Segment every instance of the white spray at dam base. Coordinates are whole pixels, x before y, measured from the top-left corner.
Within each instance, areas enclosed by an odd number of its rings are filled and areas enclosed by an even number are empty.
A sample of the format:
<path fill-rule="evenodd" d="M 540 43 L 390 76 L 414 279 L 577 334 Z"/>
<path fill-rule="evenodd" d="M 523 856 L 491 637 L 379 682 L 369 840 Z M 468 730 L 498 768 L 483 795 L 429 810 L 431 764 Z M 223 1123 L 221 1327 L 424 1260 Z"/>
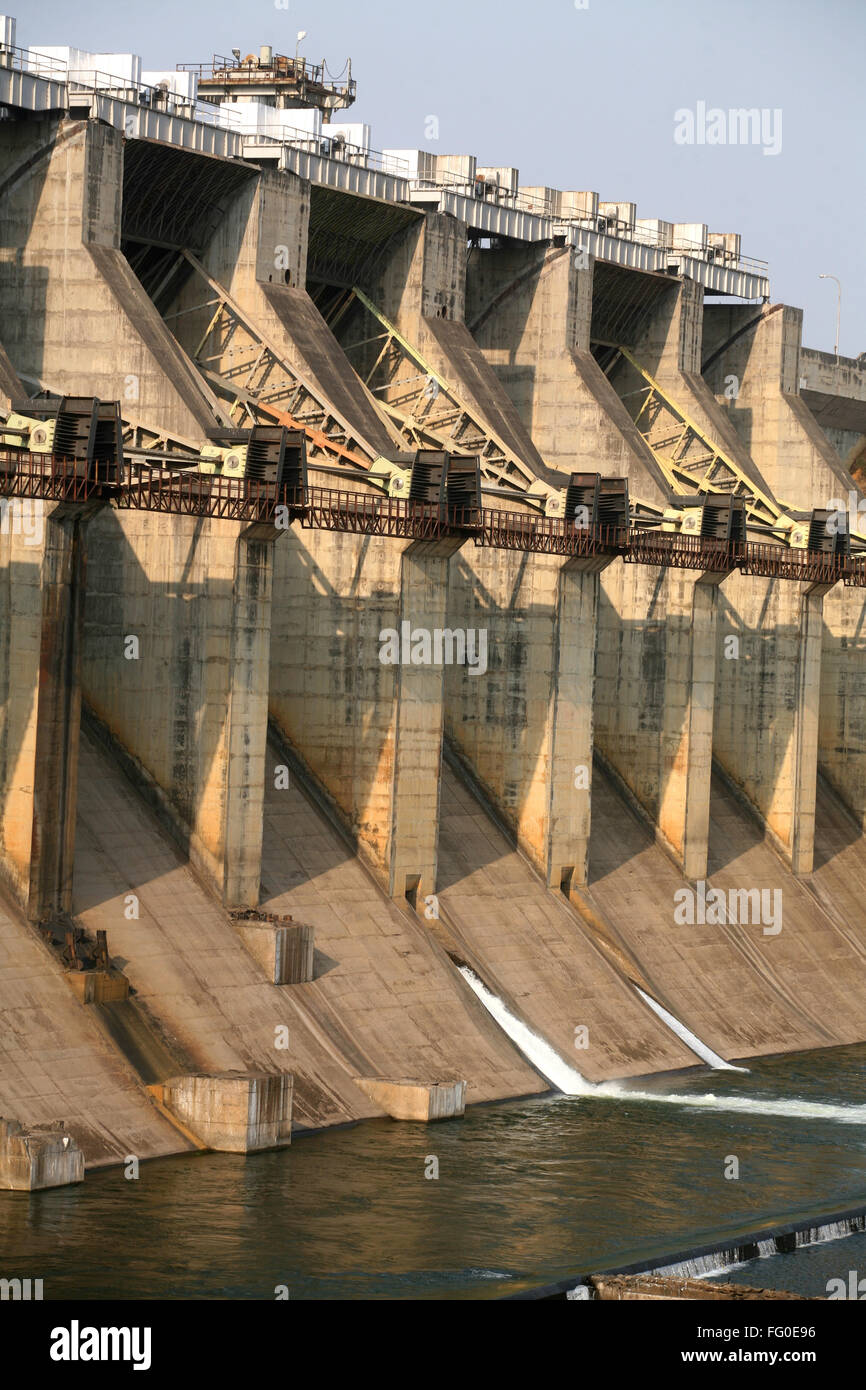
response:
<path fill-rule="evenodd" d="M 796 1099 L 776 1100 L 759 1097 L 717 1096 L 711 1093 L 692 1095 L 658 1093 L 635 1090 L 621 1082 L 590 1082 L 546 1041 L 513 1015 L 500 998 L 494 994 L 468 966 L 459 965 L 460 972 L 488 1012 L 534 1068 L 565 1096 L 670 1104 L 680 1107 L 748 1114 L 754 1118 L 761 1115 L 836 1121 L 866 1127 L 866 1106 L 845 1106 Z M 673 1018 L 642 991 L 637 991 L 667 1021 Z M 716 1068 L 747 1073 L 745 1068 L 733 1067 L 718 1057 Z M 684 1041 L 694 1036 L 679 1023 L 675 1029 Z M 704 1058 L 717 1056 L 702 1044 Z"/>

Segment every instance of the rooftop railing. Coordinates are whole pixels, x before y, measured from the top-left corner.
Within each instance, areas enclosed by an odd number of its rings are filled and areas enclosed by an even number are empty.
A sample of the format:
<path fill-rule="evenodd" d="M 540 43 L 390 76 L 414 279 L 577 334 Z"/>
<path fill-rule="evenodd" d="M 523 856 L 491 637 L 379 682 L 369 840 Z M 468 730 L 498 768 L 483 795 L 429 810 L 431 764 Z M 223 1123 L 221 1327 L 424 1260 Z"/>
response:
<path fill-rule="evenodd" d="M 564 216 L 550 205 L 547 199 L 538 195 L 512 191 L 493 184 L 485 177 L 468 178 L 455 170 L 441 170 L 411 178 L 413 186 L 419 189 L 443 190 L 504 206 L 552 221 L 563 226 L 571 226 L 668 251 L 673 259 L 683 256 L 729 267 L 766 277 L 769 267 L 766 261 L 734 255 L 724 249 L 678 237 L 675 241 L 657 230 L 639 228 L 627 221 L 605 214 Z"/>
<path fill-rule="evenodd" d="M 329 135 L 326 126 L 319 135 L 299 129 L 283 126 L 279 134 L 248 132 L 245 137 L 245 147 L 278 149 L 286 145 L 318 156 L 354 165 L 408 180 L 411 175 L 410 165 L 405 159 L 346 141 L 341 135 Z"/>
<path fill-rule="evenodd" d="M 0 43 L 0 67 L 65 83 L 67 74 L 67 67 L 62 61 L 47 55 L 31 55 L 30 50 Z"/>

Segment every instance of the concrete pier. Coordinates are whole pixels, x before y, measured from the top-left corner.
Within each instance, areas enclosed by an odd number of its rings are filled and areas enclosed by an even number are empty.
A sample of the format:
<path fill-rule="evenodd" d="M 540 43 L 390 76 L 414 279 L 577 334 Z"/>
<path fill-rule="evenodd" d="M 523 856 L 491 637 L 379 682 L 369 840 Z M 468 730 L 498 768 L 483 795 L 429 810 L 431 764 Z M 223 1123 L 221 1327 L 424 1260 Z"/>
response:
<path fill-rule="evenodd" d="M 222 1152 L 247 1153 L 287 1146 L 291 1143 L 292 1076 L 284 1073 L 253 1073 L 227 1072 L 219 1075 L 174 1077 L 155 1088 L 163 1105 L 174 1113 L 199 1136 L 207 1148 Z"/>
<path fill-rule="evenodd" d="M 309 388 L 326 411 L 343 427 L 347 445 L 361 451 L 371 461 L 400 447 L 400 439 L 352 369 L 336 339 L 321 316 L 306 287 L 311 191 L 309 182 L 289 173 L 267 171 L 241 184 L 203 250 L 200 265 L 229 298 L 230 306 L 238 311 Z M 193 355 L 208 327 L 213 310 L 202 302 L 214 294 L 199 274 L 192 273 L 166 308 L 166 317 L 180 343 Z M 228 380 L 237 378 L 244 359 L 253 365 L 257 348 L 239 356 L 239 335 L 213 334 L 205 343 L 209 369 Z M 267 381 L 269 406 L 292 410 L 296 383 L 275 372 Z"/>
<path fill-rule="evenodd" d="M 0 839 L 0 878 L 31 920 L 70 910 L 81 695 L 81 650 L 84 586 L 84 534 L 89 523 L 87 507 L 25 500 L 11 504 L 0 532 Z"/>
<path fill-rule="evenodd" d="M 396 243 L 376 277 L 373 298 L 381 310 L 432 367 L 452 385 L 482 423 L 520 460 L 525 479 L 553 477 L 513 404 L 468 329 L 465 322 L 467 255 L 466 227 L 446 214 L 428 213 L 420 223 L 410 227 Z"/>
<path fill-rule="evenodd" d="M 464 1081 L 444 1081 L 422 1084 L 406 1079 L 358 1078 L 357 1083 L 362 1091 L 380 1104 L 393 1119 L 412 1121 L 424 1123 L 461 1117 L 464 1112 L 464 1101 L 466 1085 Z"/>
<path fill-rule="evenodd" d="M 60 1127 L 37 1130 L 26 1130 L 16 1121 L 0 1117 L 0 1189 L 23 1191 L 31 1191 L 79 1183 L 84 1179 L 85 1157 L 75 1140 Z"/>
<path fill-rule="evenodd" d="M 705 306 L 703 288 L 691 279 L 684 278 L 672 285 L 638 321 L 630 344 L 635 358 L 649 375 L 699 429 L 727 453 L 757 490 L 766 492 L 776 481 L 763 472 L 763 460 L 746 445 L 725 411 L 719 404 L 701 374 L 703 355 L 706 351 L 704 340 Z M 622 359 L 612 375 L 613 384 L 623 397 L 647 384 L 630 363 Z"/>
<path fill-rule="evenodd" d="M 845 496 L 853 483 L 838 454 L 833 449 L 799 392 L 799 359 L 802 337 L 802 311 L 786 305 L 765 306 L 760 312 L 753 306 L 707 305 L 704 316 L 703 353 L 706 380 L 764 477 L 780 498 L 798 508 L 827 507 L 832 496 Z"/>
<path fill-rule="evenodd" d="M 237 921 L 237 928 L 239 936 L 250 953 L 265 970 L 267 978 L 278 985 L 306 983 L 315 979 L 314 927 L 299 924 L 253 920 Z"/>
<path fill-rule="evenodd" d="M 594 258 L 569 246 L 482 250 L 469 257 L 467 317 L 484 354 L 548 461 L 568 470 L 586 467 L 587 457 L 603 474 L 628 477 L 630 495 L 663 507 L 670 489 L 657 462 L 591 349 L 621 335 L 686 397 L 700 396 L 702 407 L 715 405 L 696 375 L 699 365 L 692 338 L 699 327 L 701 299 L 698 287 L 674 288 L 664 279 L 597 265 Z M 716 591 L 724 575 L 696 575 L 626 566 L 616 562 L 601 575 L 595 703 L 595 745 L 656 825 L 659 835 L 693 878 L 706 874 L 715 654 Z M 620 368 L 628 390 L 637 384 Z"/>

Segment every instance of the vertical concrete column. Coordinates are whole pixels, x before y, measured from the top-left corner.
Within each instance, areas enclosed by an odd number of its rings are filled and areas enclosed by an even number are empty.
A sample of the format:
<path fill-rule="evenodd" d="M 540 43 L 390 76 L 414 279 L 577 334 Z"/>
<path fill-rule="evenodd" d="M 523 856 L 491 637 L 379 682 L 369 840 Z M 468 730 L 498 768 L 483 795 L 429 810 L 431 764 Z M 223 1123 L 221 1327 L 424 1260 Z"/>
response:
<path fill-rule="evenodd" d="M 760 581 L 738 574 L 730 577 L 724 588 L 725 607 L 719 626 L 720 652 L 718 690 L 714 730 L 714 752 L 721 766 L 757 811 L 770 838 L 797 874 L 810 874 L 813 862 L 823 624 L 823 601 L 829 587 L 778 581 Z M 732 648 L 731 637 L 738 639 L 738 646 Z"/>
<path fill-rule="evenodd" d="M 590 822 L 593 745 L 593 695 L 599 574 L 607 559 L 562 562 L 553 557 L 473 548 L 462 553 L 452 572 L 450 612 L 454 623 L 487 633 L 489 665 L 483 677 L 458 668 L 449 669 L 446 686 L 446 730 L 451 748 L 515 837 L 517 844 L 549 886 L 555 890 L 585 883 Z"/>
<path fill-rule="evenodd" d="M 823 639 L 818 743 L 820 769 L 862 829 L 866 832 L 866 596 L 864 590 L 837 585 L 826 597 L 823 607 Z"/>
<path fill-rule="evenodd" d="M 804 589 L 801 600 L 801 656 L 798 673 L 797 700 L 796 759 L 794 779 L 794 806 L 791 840 L 791 862 L 794 873 L 800 875 L 810 874 L 813 869 L 818 761 L 818 746 L 823 648 L 823 613 L 824 599 L 832 586 L 812 585 Z"/>
<path fill-rule="evenodd" d="M 662 801 L 660 820 L 662 832 L 671 844 L 682 844 L 681 857 L 686 877 L 696 880 L 706 878 L 709 843 L 710 808 L 716 673 L 719 586 L 724 576 L 707 574 L 700 576 L 692 591 L 692 614 L 689 693 L 684 739 L 687 750 L 686 758 L 675 761 Z"/>
<path fill-rule="evenodd" d="M 693 879 L 706 876 L 716 664 L 717 593 L 724 574 L 700 574 L 617 563 L 602 577 L 603 597 L 600 609 L 596 687 L 596 745 L 617 778 L 644 809 L 655 826 L 657 835 Z"/>
<path fill-rule="evenodd" d="M 227 906 L 250 907 L 258 903 L 266 742 L 274 541 L 253 530 L 241 535 L 233 523 L 136 513 L 109 513 L 94 524 L 88 598 L 85 621 L 84 694 L 98 730 L 196 868 Z"/>
<path fill-rule="evenodd" d="M 0 872 L 8 888 L 33 921 L 70 909 L 75 833 L 77 773 L 81 701 L 81 642 L 84 584 L 83 531 L 87 517 L 81 508 L 21 503 L 34 527 L 29 536 L 14 528 L 15 512 L 0 510 L 0 552 L 4 559 L 0 575 L 0 812 Z M 42 534 L 37 544 L 37 525 Z"/>
<path fill-rule="evenodd" d="M 226 743 L 226 764 L 222 867 L 223 877 L 222 899 L 228 904 L 255 906 L 259 897 L 263 827 L 265 761 L 267 736 L 274 537 L 264 537 L 252 527 L 237 538 L 231 631 L 231 655 Z"/>
<path fill-rule="evenodd" d="M 397 669 L 396 713 L 391 827 L 387 858 L 389 891 L 392 897 L 421 901 L 436 889 L 440 767 L 442 755 L 445 669 L 441 664 L 406 664 L 404 660 Z M 421 629 L 431 634 L 448 628 L 448 560 L 462 542 L 450 540 L 439 542 L 415 542 L 402 553 L 400 581 L 400 631 Z"/>
<path fill-rule="evenodd" d="M 277 601 L 273 614 L 270 714 L 293 760 L 355 842 L 358 853 L 391 896 L 418 901 L 435 891 L 440 770 L 443 732 L 445 664 L 451 649 L 448 606 L 449 560 L 463 540 L 412 542 L 323 531 L 291 532 L 277 552 Z"/>
<path fill-rule="evenodd" d="M 548 796 L 549 800 L 546 865 L 546 880 L 550 888 L 568 892 L 572 886 L 586 886 L 588 873 L 594 731 L 593 706 L 599 583 L 600 572 L 611 562 L 607 559 L 574 559 L 562 567 L 558 579 Z"/>

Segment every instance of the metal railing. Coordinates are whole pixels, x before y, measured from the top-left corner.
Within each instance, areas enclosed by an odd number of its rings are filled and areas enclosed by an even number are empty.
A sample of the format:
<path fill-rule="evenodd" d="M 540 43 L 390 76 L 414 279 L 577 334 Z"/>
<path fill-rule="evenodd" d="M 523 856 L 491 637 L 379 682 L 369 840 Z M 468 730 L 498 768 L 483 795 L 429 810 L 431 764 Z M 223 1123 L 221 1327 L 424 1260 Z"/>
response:
<path fill-rule="evenodd" d="M 314 154 L 409 179 L 414 188 L 452 191 L 559 223 L 599 232 L 602 220 L 609 235 L 643 245 L 767 277 L 768 262 L 734 255 L 708 245 L 679 240 L 676 245 L 626 222 L 603 215 L 563 217 L 543 198 L 490 185 L 482 176 L 468 178 L 450 169 L 413 177 L 408 160 L 352 144 L 337 137 L 286 127 L 277 135 L 249 132 L 248 143 L 259 147 L 289 145 Z M 71 69 L 58 58 L 31 54 L 27 49 L 0 46 L 0 65 L 68 84 L 70 91 L 102 93 L 177 114 L 199 122 L 246 135 L 241 116 L 229 104 L 193 98 L 94 69 Z M 327 86 L 333 91 L 354 95 L 356 80 L 326 79 L 325 65 L 311 65 L 304 59 L 282 58 L 286 69 L 242 64 L 215 54 L 210 63 L 178 63 L 175 71 L 193 73 L 198 81 L 223 80 L 232 85 L 254 85 L 275 76 Z"/>
<path fill-rule="evenodd" d="M 623 557 L 625 562 L 704 571 L 715 573 L 728 572 L 737 565 L 734 547 L 730 541 L 673 532 L 644 531 L 632 530 Z"/>
<path fill-rule="evenodd" d="M 640 245 L 650 245 L 675 257 L 679 255 L 749 272 L 764 277 L 770 272 L 766 261 L 734 255 L 710 244 L 699 243 L 678 237 L 676 243 L 626 221 L 604 213 L 564 216 L 543 197 L 519 191 L 503 190 L 495 185 L 496 191 L 491 195 L 486 190 L 491 186 L 483 176 L 467 177 L 453 170 L 442 170 L 413 177 L 411 181 L 414 188 L 440 189 L 515 209 L 566 226 L 573 225 L 598 234 L 605 234 Z"/>
<path fill-rule="evenodd" d="M 309 486 L 304 497 L 297 493 L 292 494 L 291 505 L 300 513 L 302 527 L 416 539 L 438 539 L 454 533 L 454 523 L 436 508 L 402 499 L 367 492 L 350 494 L 344 490 Z"/>
<path fill-rule="evenodd" d="M 357 87 L 355 79 L 349 78 L 344 82 L 334 78 L 328 73 L 325 64 L 313 64 L 301 57 L 293 58 L 286 55 L 274 54 L 270 65 L 261 65 L 260 60 L 251 55 L 252 61 L 238 63 L 236 59 L 214 54 L 210 63 L 176 63 L 176 71 L 192 72 L 200 82 L 224 82 L 231 85 L 260 85 L 264 82 L 283 80 L 324 87 L 331 91 L 350 96 L 355 94 Z"/>
<path fill-rule="evenodd" d="M 60 82 L 66 82 L 67 66 L 60 60 L 47 55 L 31 54 L 29 49 L 0 43 L 0 67 Z"/>
<path fill-rule="evenodd" d="M 846 586 L 866 587 L 866 556 L 860 555 L 850 557 L 846 574 L 843 581 Z"/>
<path fill-rule="evenodd" d="M 483 509 L 474 528 L 476 544 L 496 548 L 573 557 L 620 554 L 628 543 L 628 531 L 627 527 L 609 526 L 578 527 L 561 519 L 530 514 Z"/>
<path fill-rule="evenodd" d="M 99 500 L 116 508 L 284 526 L 298 520 L 304 528 L 422 540 L 462 536 L 480 546 L 569 557 L 620 556 L 626 563 L 724 573 L 737 569 L 748 575 L 790 581 L 866 588 L 866 555 L 833 555 L 764 542 L 734 541 L 614 525 L 577 526 L 562 519 L 482 507 L 420 503 L 375 492 L 310 485 L 302 489 L 255 479 L 234 478 L 161 463 L 125 462 L 120 478 L 101 477 L 83 462 L 7 448 L 0 449 L 0 498 L 86 503 Z"/>
<path fill-rule="evenodd" d="M 278 135 L 245 130 L 241 115 L 229 104 L 188 97 L 97 70 L 70 69 L 61 60 L 13 47 L 0 47 L 0 65 L 69 84 L 69 91 L 103 93 L 169 112 L 246 136 L 246 143 L 258 147 L 287 145 L 320 156 L 408 179 L 415 189 L 445 190 L 497 204 L 564 225 L 571 225 L 598 233 L 603 221 L 608 235 L 662 250 L 767 277 L 769 263 L 680 239 L 675 245 L 659 235 L 605 215 L 562 217 L 544 198 L 491 185 L 481 176 L 469 178 L 449 169 L 413 177 L 409 162 L 401 157 L 355 145 L 325 131 L 320 134 L 284 126 Z M 177 63 L 175 71 L 193 73 L 198 81 L 223 80 L 232 85 L 255 85 L 275 76 L 327 86 L 335 92 L 355 94 L 355 79 L 326 81 L 325 65 L 311 65 L 304 59 L 285 58 L 286 70 L 243 64 L 215 55 L 210 63 Z"/>
<path fill-rule="evenodd" d="M 843 580 L 847 583 L 859 584 L 866 581 L 866 573 L 861 580 L 855 577 L 866 563 L 863 559 L 821 552 L 795 549 L 763 542 L 746 542 L 734 547 L 737 567 L 745 574 L 774 578 L 831 585 Z"/>
<path fill-rule="evenodd" d="M 119 509 L 148 511 L 179 515 L 204 516 L 215 519 L 245 522 L 275 522 L 280 519 L 277 508 L 289 506 L 287 491 L 265 481 L 201 473 L 192 469 L 180 471 L 163 465 L 154 467 L 140 466 L 130 471 L 111 499 Z"/>
<path fill-rule="evenodd" d="M 351 143 L 339 135 L 329 135 L 325 126 L 320 134 L 283 125 L 278 134 L 250 132 L 244 138 L 245 149 L 259 149 L 268 147 L 280 149 L 285 145 L 322 157 L 354 165 L 408 180 L 412 176 L 409 162 L 401 157 Z"/>
<path fill-rule="evenodd" d="M 85 502 L 99 494 L 103 485 L 88 473 L 87 466 L 76 461 L 15 449 L 0 449 L 0 496 L 17 499 L 39 499 L 49 501 L 62 501 Z"/>
<path fill-rule="evenodd" d="M 94 68 L 71 68 L 61 60 L 48 55 L 31 54 L 29 50 L 10 46 L 0 46 L 0 66 L 65 85 L 68 95 L 92 94 L 113 97 L 135 105 L 161 110 L 203 123 L 237 131 L 242 131 L 241 118 L 231 106 L 213 103 Z"/>

